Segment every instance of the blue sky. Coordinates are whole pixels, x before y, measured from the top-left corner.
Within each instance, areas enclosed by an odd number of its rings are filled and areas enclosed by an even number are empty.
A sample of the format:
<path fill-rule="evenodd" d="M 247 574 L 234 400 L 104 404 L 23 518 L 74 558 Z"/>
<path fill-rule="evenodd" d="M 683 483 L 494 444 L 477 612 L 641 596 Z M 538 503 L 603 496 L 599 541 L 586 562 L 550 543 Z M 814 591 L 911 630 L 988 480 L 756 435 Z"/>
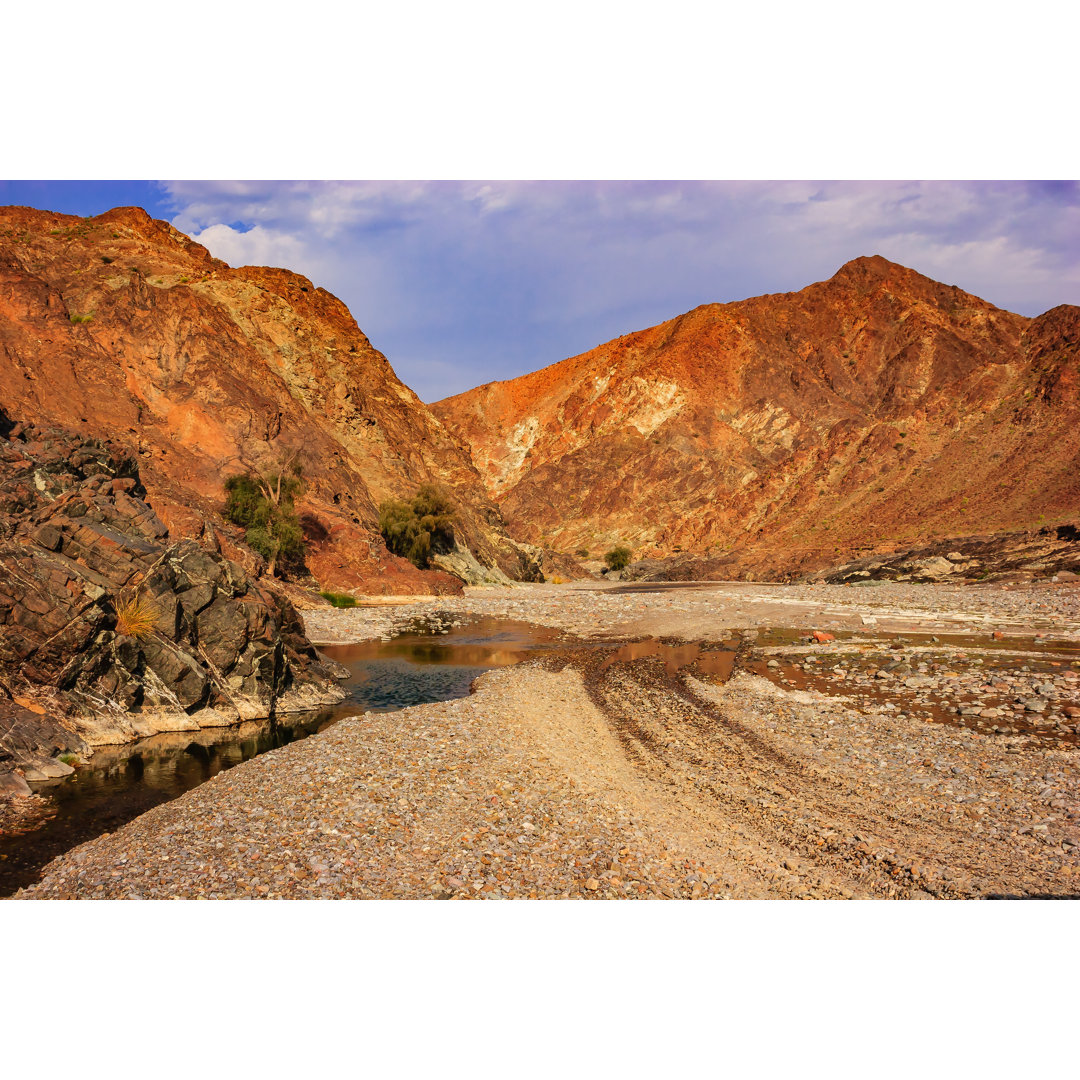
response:
<path fill-rule="evenodd" d="M 700 304 L 799 289 L 859 255 L 879 254 L 1027 316 L 1080 299 L 1080 186 L 1075 182 L 807 182 L 694 181 L 302 182 L 0 181 L 0 201 L 83 215 L 133 203 L 174 224 L 231 264 L 279 265 L 303 273 L 344 300 L 373 344 L 385 353 L 400 377 L 427 401 L 545 366 L 617 336 L 664 320 Z"/>

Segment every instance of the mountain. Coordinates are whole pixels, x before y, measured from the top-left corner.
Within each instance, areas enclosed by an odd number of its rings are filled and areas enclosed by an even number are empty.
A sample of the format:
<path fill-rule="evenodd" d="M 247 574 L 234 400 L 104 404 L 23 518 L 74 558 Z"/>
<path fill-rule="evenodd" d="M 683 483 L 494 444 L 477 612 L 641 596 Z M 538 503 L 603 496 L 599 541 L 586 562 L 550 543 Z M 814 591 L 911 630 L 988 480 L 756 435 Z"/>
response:
<path fill-rule="evenodd" d="M 431 410 L 465 443 L 513 534 L 524 541 L 597 554 L 620 542 L 647 557 L 708 556 L 711 576 L 784 578 L 898 546 L 914 547 L 940 537 L 1034 528 L 1076 518 L 1080 500 L 1080 307 L 1063 305 L 1032 319 L 1011 313 L 875 255 L 854 259 L 829 279 L 794 292 L 706 306 L 511 381 L 491 383 L 437 403 Z"/>
<path fill-rule="evenodd" d="M 339 300 L 297 273 L 265 267 L 231 268 L 191 239 L 137 208 L 120 208 L 86 219 L 20 207 L 0 208 L 0 407 L 12 421 L 64 428 L 83 438 L 127 441 L 136 456 L 147 499 L 174 540 L 195 536 L 239 558 L 238 531 L 222 521 L 223 477 L 250 467 L 266 470 L 298 453 L 308 486 L 300 511 L 308 547 L 307 566 L 323 587 L 394 593 L 459 590 L 461 581 L 441 572 L 423 572 L 387 552 L 377 527 L 379 501 L 410 497 L 423 482 L 446 487 L 457 504 L 459 551 L 446 564 L 463 572 L 538 578 L 540 554 L 512 542 L 465 449 L 397 377 Z"/>

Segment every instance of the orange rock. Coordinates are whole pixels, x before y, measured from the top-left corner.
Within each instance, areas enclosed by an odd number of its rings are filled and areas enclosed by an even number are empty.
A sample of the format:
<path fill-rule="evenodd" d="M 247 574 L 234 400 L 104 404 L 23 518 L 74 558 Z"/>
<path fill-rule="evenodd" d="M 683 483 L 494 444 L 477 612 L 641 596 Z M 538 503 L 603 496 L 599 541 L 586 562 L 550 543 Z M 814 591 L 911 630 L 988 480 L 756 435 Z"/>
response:
<path fill-rule="evenodd" d="M 981 299 L 876 256 L 850 261 L 831 278 L 795 292 L 702 306 L 662 324 L 627 335 L 519 378 L 486 385 L 434 404 L 432 411 L 471 448 L 474 462 L 516 536 L 567 550 L 593 547 L 597 536 L 620 536 L 637 552 L 673 557 L 678 550 L 695 555 L 694 577 L 763 579 L 834 566 L 857 548 L 891 551 L 900 532 L 920 539 L 1042 527 L 1045 519 L 1075 519 L 1078 495 L 1075 433 L 1080 427 L 1080 307 L 1064 304 L 1034 319 L 1006 312 Z M 964 479 L 964 499 L 955 496 L 957 476 Z"/>
<path fill-rule="evenodd" d="M 299 508 L 309 550 L 308 567 L 326 587 L 389 594 L 460 592 L 462 582 L 450 575 L 425 572 L 388 554 L 378 530 L 378 503 L 387 497 L 410 498 L 421 483 L 434 482 L 448 488 L 457 507 L 458 535 L 483 564 L 498 563 L 510 576 L 539 575 L 534 559 L 511 541 L 465 449 L 397 378 L 385 357 L 373 347 L 340 300 L 296 273 L 265 267 L 232 268 L 170 226 L 131 206 L 86 219 L 20 207 L 2 207 L 0 215 L 0 400 L 11 419 L 75 429 L 82 435 L 128 443 L 138 459 L 149 502 L 175 539 L 201 537 L 208 522 L 225 536 L 237 532 L 222 521 L 223 479 L 248 467 L 268 470 L 286 453 L 300 449 L 308 491 Z"/>
<path fill-rule="evenodd" d="M 821 643 L 831 642 L 836 640 L 834 635 L 821 631 L 814 631 L 812 636 L 816 642 Z"/>

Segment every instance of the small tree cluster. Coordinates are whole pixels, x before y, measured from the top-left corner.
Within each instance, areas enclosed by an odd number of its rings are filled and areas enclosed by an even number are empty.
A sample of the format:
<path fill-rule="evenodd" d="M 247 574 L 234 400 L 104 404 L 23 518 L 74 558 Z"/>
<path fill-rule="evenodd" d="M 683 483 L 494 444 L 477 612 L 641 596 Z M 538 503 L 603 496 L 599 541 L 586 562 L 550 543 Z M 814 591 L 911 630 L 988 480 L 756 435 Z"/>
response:
<path fill-rule="evenodd" d="M 302 567 L 305 548 L 302 528 L 295 507 L 295 500 L 303 491 L 302 468 L 294 462 L 274 473 L 261 475 L 251 472 L 230 477 L 225 480 L 227 497 L 224 515 L 231 522 L 245 528 L 244 541 L 267 560 L 269 575 L 274 576 L 280 566 L 296 570 Z"/>
<path fill-rule="evenodd" d="M 604 555 L 604 561 L 610 571 L 620 571 L 628 566 L 632 558 L 632 550 L 624 546 L 616 546 Z"/>
<path fill-rule="evenodd" d="M 423 485 L 409 502 L 386 500 L 379 505 L 379 525 L 388 549 L 393 553 L 406 558 L 419 568 L 424 569 L 429 566 L 433 554 L 452 550 L 454 542 L 454 506 L 447 496 L 433 485 Z"/>

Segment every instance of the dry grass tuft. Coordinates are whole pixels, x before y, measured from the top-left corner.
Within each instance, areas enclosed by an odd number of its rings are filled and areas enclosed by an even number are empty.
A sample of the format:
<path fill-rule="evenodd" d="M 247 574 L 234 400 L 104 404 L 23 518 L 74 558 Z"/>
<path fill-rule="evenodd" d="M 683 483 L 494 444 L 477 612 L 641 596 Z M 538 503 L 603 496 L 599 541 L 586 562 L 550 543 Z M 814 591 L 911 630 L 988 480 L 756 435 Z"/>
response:
<path fill-rule="evenodd" d="M 121 603 L 116 609 L 116 633 L 140 639 L 150 636 L 160 612 L 156 606 L 144 598 L 136 596 Z"/>

